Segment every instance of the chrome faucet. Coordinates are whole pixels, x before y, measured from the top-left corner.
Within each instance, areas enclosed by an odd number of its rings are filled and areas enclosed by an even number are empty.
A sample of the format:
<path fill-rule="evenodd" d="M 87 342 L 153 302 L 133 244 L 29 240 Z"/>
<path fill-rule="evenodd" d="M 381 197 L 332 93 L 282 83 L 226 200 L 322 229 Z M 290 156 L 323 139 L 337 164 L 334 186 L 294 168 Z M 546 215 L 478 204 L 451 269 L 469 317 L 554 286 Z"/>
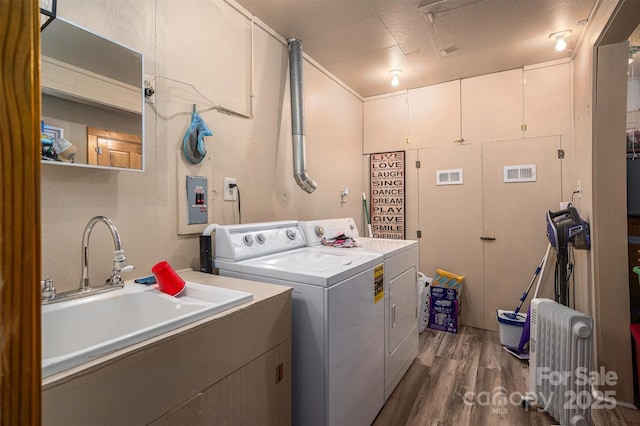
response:
<path fill-rule="evenodd" d="M 90 235 L 95 224 L 102 221 L 108 227 L 112 235 L 114 244 L 114 267 L 111 276 L 107 282 L 112 286 L 124 287 L 124 282 L 119 273 L 127 266 L 125 255 L 121 247 L 120 235 L 114 225 L 106 216 L 96 216 L 89 221 L 84 230 L 82 245 L 82 276 L 79 291 L 84 292 L 91 290 L 91 286 L 89 281 L 88 260 L 88 247 Z M 131 266 L 126 269 L 133 269 Z"/>

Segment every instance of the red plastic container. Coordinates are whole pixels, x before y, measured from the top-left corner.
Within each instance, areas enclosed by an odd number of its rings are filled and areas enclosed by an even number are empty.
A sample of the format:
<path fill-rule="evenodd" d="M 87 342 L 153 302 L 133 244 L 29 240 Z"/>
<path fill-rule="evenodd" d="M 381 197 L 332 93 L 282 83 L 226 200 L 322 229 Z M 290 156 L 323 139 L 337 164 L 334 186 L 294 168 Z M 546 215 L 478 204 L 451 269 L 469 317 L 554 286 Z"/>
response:
<path fill-rule="evenodd" d="M 155 276 L 160 290 L 172 296 L 177 296 L 185 289 L 185 282 L 166 261 L 162 261 L 152 267 L 152 272 Z"/>

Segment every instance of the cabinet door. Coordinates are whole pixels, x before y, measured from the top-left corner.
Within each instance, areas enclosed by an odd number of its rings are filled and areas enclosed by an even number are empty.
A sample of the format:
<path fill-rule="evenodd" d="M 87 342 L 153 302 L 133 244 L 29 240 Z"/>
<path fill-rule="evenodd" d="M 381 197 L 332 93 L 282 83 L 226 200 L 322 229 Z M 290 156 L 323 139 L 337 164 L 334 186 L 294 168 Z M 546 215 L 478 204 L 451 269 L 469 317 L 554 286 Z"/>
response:
<path fill-rule="evenodd" d="M 546 211 L 558 211 L 561 198 L 561 161 L 556 153 L 560 145 L 560 136 L 490 143 L 483 144 L 483 176 L 484 236 L 495 238 L 484 242 L 484 253 L 485 317 L 485 329 L 497 330 L 496 309 L 514 310 L 547 248 L 546 227 Z M 536 165 L 536 182 L 520 182 L 504 183 L 503 167 L 515 165 Z M 553 297 L 552 286 L 544 283 L 539 297 Z M 546 277 L 553 277 L 553 268 L 548 264 Z M 526 313 L 528 303 L 521 308 Z"/>
<path fill-rule="evenodd" d="M 483 142 L 520 139 L 524 136 L 521 127 L 523 120 L 523 105 L 522 68 L 508 71 L 475 77 L 462 80 L 461 85 L 462 136 L 465 143 L 479 143 Z"/>
<path fill-rule="evenodd" d="M 571 63 L 560 64 L 524 70 L 524 121 L 526 125 L 525 138 L 559 135 L 569 138 L 571 130 Z"/>
<path fill-rule="evenodd" d="M 230 425 L 287 425 L 291 423 L 291 393 L 290 344 L 286 342 L 279 345 L 257 358 L 228 377 L 229 411 Z"/>
<path fill-rule="evenodd" d="M 408 94 L 409 118 L 409 133 L 410 145 L 412 149 L 449 145 L 460 138 L 460 79 L 446 83 L 409 90 Z"/>
<path fill-rule="evenodd" d="M 465 276 L 461 307 L 462 323 L 473 327 L 484 328 L 484 303 L 485 295 L 483 277 L 483 246 L 480 238 L 483 229 L 482 206 L 482 168 L 481 145 L 477 144 L 432 148 L 419 150 L 419 158 L 421 162 L 419 187 L 420 191 L 420 226 L 423 232 L 420 240 L 420 264 L 422 273 L 432 277 L 436 269 L 443 269 Z M 437 170 L 463 169 L 463 185 L 437 185 L 436 178 Z"/>
<path fill-rule="evenodd" d="M 407 149 L 408 128 L 408 113 L 407 94 L 405 92 L 398 94 L 364 101 L 364 154 L 370 153 L 394 151 Z"/>
<path fill-rule="evenodd" d="M 150 426 L 197 425 L 208 425 L 212 424 L 221 425 L 230 425 L 229 412 L 228 383 L 228 379 L 225 378 L 192 398 L 173 410 L 164 415 L 150 424 Z"/>
<path fill-rule="evenodd" d="M 87 146 L 88 164 L 109 167 L 114 167 L 132 169 L 142 169 L 142 138 L 136 135 L 87 127 Z"/>

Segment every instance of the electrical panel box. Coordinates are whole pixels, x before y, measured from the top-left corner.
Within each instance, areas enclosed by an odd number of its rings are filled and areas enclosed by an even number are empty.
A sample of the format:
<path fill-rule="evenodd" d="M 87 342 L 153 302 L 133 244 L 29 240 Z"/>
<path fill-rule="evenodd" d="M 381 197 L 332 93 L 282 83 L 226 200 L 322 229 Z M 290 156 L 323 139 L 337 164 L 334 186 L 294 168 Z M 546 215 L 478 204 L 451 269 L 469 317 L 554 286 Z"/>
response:
<path fill-rule="evenodd" d="M 199 176 L 186 176 L 188 220 L 188 225 L 195 224 L 203 224 L 208 223 L 207 184 L 207 178 Z"/>

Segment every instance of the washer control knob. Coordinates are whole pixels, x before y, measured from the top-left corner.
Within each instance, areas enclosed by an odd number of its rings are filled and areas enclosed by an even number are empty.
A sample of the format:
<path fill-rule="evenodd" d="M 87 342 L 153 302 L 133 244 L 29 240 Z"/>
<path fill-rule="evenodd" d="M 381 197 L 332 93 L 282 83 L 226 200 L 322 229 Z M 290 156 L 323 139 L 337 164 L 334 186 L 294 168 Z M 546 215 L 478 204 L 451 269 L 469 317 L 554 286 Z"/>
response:
<path fill-rule="evenodd" d="M 324 228 L 320 226 L 315 226 L 314 230 L 315 230 L 316 235 L 319 237 L 323 237 L 324 233 Z"/>
<path fill-rule="evenodd" d="M 247 234 L 243 236 L 243 241 L 246 246 L 250 246 L 253 244 L 254 240 L 253 236 L 249 234 Z"/>
<path fill-rule="evenodd" d="M 297 234 L 295 230 L 291 229 L 287 229 L 286 232 L 287 237 L 291 240 L 293 240 L 296 238 Z"/>
<path fill-rule="evenodd" d="M 264 244 L 266 240 L 266 238 L 264 234 L 262 233 L 258 233 L 255 238 L 258 243 L 260 244 Z"/>

